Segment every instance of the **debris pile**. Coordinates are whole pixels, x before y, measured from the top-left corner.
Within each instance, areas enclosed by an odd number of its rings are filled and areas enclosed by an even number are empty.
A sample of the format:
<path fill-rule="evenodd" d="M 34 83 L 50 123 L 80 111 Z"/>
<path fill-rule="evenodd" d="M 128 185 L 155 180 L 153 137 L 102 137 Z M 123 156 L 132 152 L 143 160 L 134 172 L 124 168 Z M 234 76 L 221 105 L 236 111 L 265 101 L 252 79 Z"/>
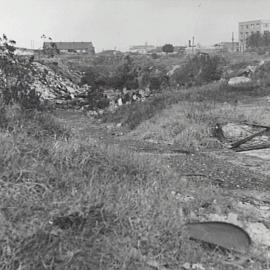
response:
<path fill-rule="evenodd" d="M 66 100 L 71 99 L 82 92 L 78 85 L 75 84 L 70 80 L 62 76 L 57 74 L 50 68 L 46 66 L 36 62 L 33 63 L 35 80 L 33 84 L 33 88 L 40 94 L 42 99 L 49 100 L 59 100 L 61 103 L 61 100 Z"/>
<path fill-rule="evenodd" d="M 262 125 L 250 123 L 228 123 L 225 125 L 216 124 L 217 129 L 218 127 L 219 135 L 216 130 L 215 135 L 218 139 L 228 143 L 230 148 L 237 152 L 240 152 L 261 149 L 270 148 L 270 127 Z"/>
<path fill-rule="evenodd" d="M 242 84 L 247 84 L 253 82 L 251 81 L 255 79 L 259 79 L 262 77 L 265 77 L 265 71 L 269 69 L 269 62 L 262 61 L 256 65 L 249 65 L 244 68 L 242 68 L 236 72 L 236 76 L 232 77 L 228 80 L 228 85 L 234 87 L 234 86 L 238 86 Z M 230 73 L 233 73 L 232 69 L 231 71 L 230 69 Z"/>
<path fill-rule="evenodd" d="M 151 96 L 151 92 L 149 88 L 144 89 L 128 90 L 125 88 L 122 90 L 124 91 L 114 90 L 113 89 L 105 91 L 106 96 L 107 96 L 110 101 L 110 103 L 109 110 L 112 111 L 116 110 L 119 106 L 121 106 L 125 104 L 130 104 L 136 102 L 142 102 L 146 100 L 146 98 L 150 97 Z"/>
<path fill-rule="evenodd" d="M 37 62 L 33 62 L 34 70 L 34 82 L 32 86 L 40 95 L 42 100 L 48 100 L 62 106 L 68 106 L 78 108 L 83 108 L 88 110 L 92 110 L 94 116 L 96 115 L 105 108 L 93 108 L 90 103 L 89 99 L 91 90 L 91 87 L 85 84 L 81 87 L 74 83 L 69 79 L 57 73 L 51 68 L 38 62 Z M 118 107 L 125 104 L 129 104 L 135 102 L 141 102 L 151 95 L 151 92 L 149 88 L 144 89 L 128 90 L 125 87 L 122 91 L 113 89 L 106 90 L 100 89 L 104 98 L 108 99 L 108 111 L 115 111 Z"/>

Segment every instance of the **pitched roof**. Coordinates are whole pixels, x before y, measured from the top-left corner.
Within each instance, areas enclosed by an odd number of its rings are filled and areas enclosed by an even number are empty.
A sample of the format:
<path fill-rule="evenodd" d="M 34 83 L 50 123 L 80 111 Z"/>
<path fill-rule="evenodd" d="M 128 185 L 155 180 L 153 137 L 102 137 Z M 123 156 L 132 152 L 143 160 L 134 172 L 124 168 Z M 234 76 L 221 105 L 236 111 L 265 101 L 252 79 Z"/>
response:
<path fill-rule="evenodd" d="M 81 50 L 92 49 L 94 48 L 92 42 L 44 42 L 43 47 L 46 48 L 51 48 L 52 46 L 52 44 L 56 44 L 57 48 L 60 50 Z"/>

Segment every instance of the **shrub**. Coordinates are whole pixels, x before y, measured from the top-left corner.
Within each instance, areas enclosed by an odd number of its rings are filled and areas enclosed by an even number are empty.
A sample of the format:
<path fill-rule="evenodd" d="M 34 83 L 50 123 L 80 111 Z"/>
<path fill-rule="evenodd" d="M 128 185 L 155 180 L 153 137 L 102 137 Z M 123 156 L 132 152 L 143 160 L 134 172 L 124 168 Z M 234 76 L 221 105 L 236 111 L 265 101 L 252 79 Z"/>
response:
<path fill-rule="evenodd" d="M 162 63 L 155 63 L 153 60 L 146 57 L 142 58 L 133 58 L 128 55 L 123 57 L 119 61 L 112 65 L 105 62 L 98 62 L 98 64 L 94 64 L 86 69 L 85 73 L 81 80 L 81 84 L 87 84 L 91 86 L 91 88 L 96 89 L 101 87 L 117 89 L 122 89 L 135 90 L 135 89 L 148 87 L 153 90 L 158 90 L 169 85 L 169 80 L 165 73 L 167 73 L 166 66 Z"/>
<path fill-rule="evenodd" d="M 18 103 L 25 109 L 41 108 L 41 104 L 39 94 L 32 88 L 32 84 L 34 79 L 34 72 L 32 63 L 34 59 L 33 57 L 22 57 L 15 55 L 15 46 L 16 42 L 8 39 L 4 34 L 0 41 L 0 68 L 1 72 L 0 87 L 0 92 L 2 100 L 6 104 L 11 104 Z"/>
<path fill-rule="evenodd" d="M 129 105 L 124 105 L 119 108 L 115 113 L 107 113 L 104 117 L 104 121 L 111 121 L 120 122 L 127 126 L 128 128 L 133 129 L 137 126 L 143 121 L 149 119 L 155 115 L 158 112 L 164 109 L 169 102 L 169 101 L 162 96 L 157 96 L 145 102 L 141 103 L 133 103 Z"/>
<path fill-rule="evenodd" d="M 103 109 L 109 106 L 109 100 L 104 94 L 102 89 L 90 89 L 87 96 L 88 101 L 89 109 L 93 110 L 98 109 Z"/>
<path fill-rule="evenodd" d="M 175 72 L 171 80 L 176 83 L 181 85 L 190 86 L 195 85 L 199 85 L 220 79 L 222 74 L 222 64 L 224 64 L 224 59 L 218 56 L 210 56 L 206 54 L 199 53 L 193 57 L 188 59 L 188 62 Z"/>

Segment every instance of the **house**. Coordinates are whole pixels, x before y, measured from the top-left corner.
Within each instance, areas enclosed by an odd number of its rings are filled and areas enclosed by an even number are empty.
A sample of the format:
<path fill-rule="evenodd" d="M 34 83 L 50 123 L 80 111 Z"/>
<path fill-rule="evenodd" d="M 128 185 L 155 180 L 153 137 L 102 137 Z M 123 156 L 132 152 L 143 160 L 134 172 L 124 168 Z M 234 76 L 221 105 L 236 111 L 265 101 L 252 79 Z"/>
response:
<path fill-rule="evenodd" d="M 268 31 L 270 31 L 270 20 L 252 20 L 254 21 L 249 21 L 239 22 L 239 45 L 240 51 L 245 51 L 246 49 L 246 43 L 247 39 L 251 34 L 255 33 L 259 33 L 263 34 Z"/>
<path fill-rule="evenodd" d="M 92 43 L 93 42 L 44 42 L 43 46 L 43 50 L 49 50 L 56 49 L 63 53 L 80 53 L 95 54 L 95 49 Z"/>

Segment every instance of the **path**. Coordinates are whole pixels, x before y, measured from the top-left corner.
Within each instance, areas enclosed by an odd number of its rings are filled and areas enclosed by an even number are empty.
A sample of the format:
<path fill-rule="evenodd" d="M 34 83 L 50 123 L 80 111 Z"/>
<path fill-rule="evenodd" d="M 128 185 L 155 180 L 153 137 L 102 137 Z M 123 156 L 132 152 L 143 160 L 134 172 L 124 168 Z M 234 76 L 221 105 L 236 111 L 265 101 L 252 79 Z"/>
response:
<path fill-rule="evenodd" d="M 258 158 L 254 157 L 248 158 L 240 154 L 230 151 L 218 151 L 197 153 L 190 153 L 177 148 L 173 145 L 136 140 L 127 139 L 125 135 L 126 131 L 120 128 L 112 128 L 108 129 L 107 125 L 88 117 L 82 113 L 77 111 L 58 111 L 57 116 L 60 121 L 73 130 L 83 139 L 90 137 L 96 140 L 101 144 L 106 145 L 116 145 L 134 152 L 157 155 L 162 158 L 163 162 L 167 163 L 170 167 L 175 169 L 181 175 L 193 175 L 197 182 L 199 180 L 213 183 L 215 185 L 229 189 L 239 189 L 270 190 L 270 182 L 266 174 L 261 173 L 258 166 Z M 254 165 L 249 168 L 249 165 Z M 248 159 L 248 162 L 244 162 Z"/>
<path fill-rule="evenodd" d="M 186 177 L 188 181 L 198 187 L 209 187 L 209 183 L 221 189 L 223 196 L 226 200 L 233 201 L 233 204 L 228 208 L 226 213 L 218 213 L 214 210 L 210 213 L 207 208 L 212 206 L 212 202 L 196 216 L 196 219 L 201 221 L 208 220 L 229 222 L 239 226 L 247 230 L 254 242 L 253 249 L 253 254 L 256 254 L 262 250 L 270 249 L 270 237 L 264 237 L 270 234 L 270 197 L 269 193 L 270 187 L 270 182 L 267 176 L 254 170 L 248 170 L 244 163 L 240 164 L 234 161 L 233 158 L 237 159 L 238 154 L 231 151 L 219 152 L 184 153 L 172 145 L 158 144 L 143 141 L 126 139 L 125 130 L 117 128 L 112 128 L 108 129 L 105 124 L 92 119 L 79 112 L 65 111 L 58 111 L 56 115 L 60 121 L 73 130 L 75 130 L 77 135 L 83 140 L 89 137 L 104 145 L 116 145 L 121 148 L 136 152 L 152 159 L 157 158 L 160 160 L 162 165 L 166 166 L 175 172 L 180 177 Z M 266 251 L 264 257 L 270 256 Z M 205 198 L 206 203 L 208 198 Z M 123 135 L 117 136 L 122 133 Z"/>

